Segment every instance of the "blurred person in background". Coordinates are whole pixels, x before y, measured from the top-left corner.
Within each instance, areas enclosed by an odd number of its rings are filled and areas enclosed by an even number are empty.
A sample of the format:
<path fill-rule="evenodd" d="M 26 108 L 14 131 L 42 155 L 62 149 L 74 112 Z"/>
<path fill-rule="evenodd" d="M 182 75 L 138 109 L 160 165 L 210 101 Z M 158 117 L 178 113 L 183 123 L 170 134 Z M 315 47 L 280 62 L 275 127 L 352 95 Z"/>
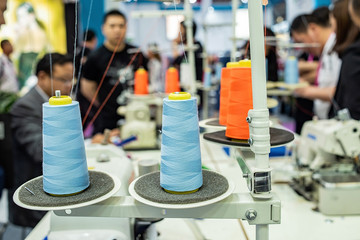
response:
<path fill-rule="evenodd" d="M 99 115 L 94 122 L 94 129 L 92 135 L 101 134 L 107 129 L 117 131 L 120 121 L 123 117 L 117 114 L 117 110 L 120 105 L 126 104 L 126 92 L 133 92 L 134 76 L 136 70 L 141 67 L 147 68 L 147 60 L 141 52 L 132 54 L 131 49 L 137 48 L 126 42 L 127 22 L 125 14 L 117 10 L 111 10 L 105 14 L 103 20 L 102 31 L 105 37 L 104 44 L 97 49 L 90 53 L 83 68 L 83 74 L 81 79 L 80 90 L 83 95 L 90 102 L 94 99 L 95 108 L 103 104 L 105 105 Z M 104 103 L 113 88 L 115 89 L 106 103 Z M 101 82 L 103 82 L 95 99 L 96 91 Z M 108 65 L 111 60 L 110 67 Z"/>
<path fill-rule="evenodd" d="M 13 47 L 9 40 L 6 39 L 1 41 L 0 45 L 3 52 L 3 53 L 0 57 L 0 91 L 2 91 L 16 93 L 19 91 L 19 85 L 16 73 L 16 70 L 14 65 L 10 57 L 10 56 L 13 52 Z"/>
<path fill-rule="evenodd" d="M 38 176 L 42 175 L 42 164 L 43 160 L 42 143 L 42 104 L 48 101 L 50 97 L 54 95 L 54 90 L 60 90 L 62 95 L 69 95 L 72 87 L 73 65 L 73 59 L 69 56 L 56 53 L 51 53 L 44 56 L 37 64 L 35 73 L 37 77 L 37 84 L 25 95 L 16 101 L 12 107 L 10 112 L 12 119 L 11 125 L 13 144 L 14 186 L 8 191 L 9 217 L 9 221 L 13 224 L 15 228 L 20 230 L 24 236 L 20 239 L 23 239 L 40 220 L 45 215 L 46 211 L 35 211 L 26 209 L 18 206 L 13 202 L 12 197 L 16 189 L 26 182 Z M 16 239 L 13 235 L 7 239 Z"/>
<path fill-rule="evenodd" d="M 148 53 L 147 51 L 149 62 L 148 61 L 149 79 L 149 88 L 150 92 L 163 92 L 164 90 L 164 81 L 162 67 L 162 62 L 158 46 L 156 43 L 151 43 L 153 44 L 149 44 L 148 49 Z"/>
<path fill-rule="evenodd" d="M 342 0 L 334 3 L 333 14 L 337 25 L 336 34 L 340 41 L 336 43 L 334 50 L 338 53 L 342 60 L 342 63 L 339 80 L 337 85 L 333 101 L 334 103 L 332 108 L 329 113 L 329 117 L 335 117 L 338 110 L 346 108 L 349 110 L 350 114 L 353 119 L 360 120 L 360 62 L 360 35 L 359 31 L 360 27 L 360 0 Z"/>
<path fill-rule="evenodd" d="M 311 47 L 306 47 L 298 58 L 299 76 L 299 81 L 305 81 L 310 84 L 314 84 L 316 78 L 318 65 L 318 58 L 315 54 L 315 49 Z M 308 99 L 300 97 L 295 97 L 295 103 L 294 116 L 296 127 L 294 131 L 300 135 L 303 124 L 307 121 L 311 121 L 314 115 L 313 110 L 313 100 Z M 310 16 L 307 14 L 303 14 L 296 17 L 293 21 L 290 28 L 290 34 L 294 42 L 297 43 L 314 44 L 308 32 L 307 25 L 308 25 L 307 18 Z"/>
<path fill-rule="evenodd" d="M 74 92 L 75 92 L 77 101 L 79 102 L 81 117 L 83 119 L 90 105 L 90 101 L 80 92 L 81 86 L 80 87 L 81 82 L 80 80 L 82 76 L 83 69 L 83 65 L 86 63 L 88 55 L 96 48 L 97 44 L 97 36 L 93 30 L 89 30 L 84 33 L 83 42 L 77 49 L 77 53 L 75 59 L 75 76 L 77 79 L 77 83 Z M 91 127 L 86 133 L 85 131 L 90 121 L 96 113 L 97 109 L 98 108 L 94 107 L 90 110 L 89 116 L 83 125 L 84 135 L 85 138 L 90 137 L 92 132 Z"/>
<path fill-rule="evenodd" d="M 336 36 L 330 22 L 330 10 L 326 7 L 321 7 L 316 9 L 315 9 L 307 20 L 308 24 L 308 29 L 309 35 L 315 43 L 319 43 L 320 47 L 315 49 L 320 56 L 317 74 L 314 85 L 296 89 L 295 94 L 304 98 L 314 100 L 314 114 L 320 119 L 328 119 L 328 114 L 331 104 L 330 102 L 334 94 L 339 75 L 341 65 L 341 61 L 337 53 L 332 51 L 336 41 Z"/>

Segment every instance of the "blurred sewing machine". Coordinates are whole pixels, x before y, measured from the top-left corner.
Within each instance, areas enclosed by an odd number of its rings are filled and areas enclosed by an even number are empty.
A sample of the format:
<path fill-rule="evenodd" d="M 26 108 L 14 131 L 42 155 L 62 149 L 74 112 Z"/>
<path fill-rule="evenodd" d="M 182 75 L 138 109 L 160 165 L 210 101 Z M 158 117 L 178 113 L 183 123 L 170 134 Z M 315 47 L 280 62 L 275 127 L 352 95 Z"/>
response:
<path fill-rule="evenodd" d="M 162 115 L 162 100 L 164 96 L 157 95 L 153 94 L 154 95 L 131 95 L 127 96 L 128 100 L 127 106 L 123 106 L 118 109 L 118 114 L 125 116 L 125 123 L 121 127 L 121 139 L 125 139 L 132 136 L 136 136 L 137 140 L 124 146 L 124 149 L 154 149 L 158 148 L 159 144 L 157 130 L 161 127 Z"/>
<path fill-rule="evenodd" d="M 305 123 L 302 130 L 300 139 L 296 148 L 294 156 L 299 170 L 298 174 L 293 180 L 292 186 L 296 191 L 307 199 L 317 202 L 319 210 L 324 214 L 333 215 L 360 214 L 360 207 L 358 203 L 360 202 L 360 165 L 359 161 L 360 149 L 360 122 L 345 116 L 350 116 L 345 112 L 339 120 L 335 119 L 325 120 L 314 120 Z"/>

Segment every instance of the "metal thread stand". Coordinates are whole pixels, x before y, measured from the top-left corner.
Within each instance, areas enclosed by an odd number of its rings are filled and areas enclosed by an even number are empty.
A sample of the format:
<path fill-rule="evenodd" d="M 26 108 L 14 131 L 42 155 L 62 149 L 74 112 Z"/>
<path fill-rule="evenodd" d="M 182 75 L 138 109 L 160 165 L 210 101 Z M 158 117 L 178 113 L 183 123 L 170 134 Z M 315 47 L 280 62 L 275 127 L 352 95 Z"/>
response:
<path fill-rule="evenodd" d="M 206 206 L 188 209 L 166 209 L 149 206 L 139 202 L 135 201 L 133 197 L 128 196 L 118 197 L 112 197 L 105 201 L 90 206 L 64 211 L 54 211 L 57 216 L 106 217 L 131 218 L 139 217 L 144 218 L 152 217 L 159 218 L 200 218 L 239 219 L 247 220 L 250 225 L 256 225 L 256 240 L 265 240 L 269 239 L 269 224 L 279 224 L 281 219 L 281 203 L 279 199 L 271 193 L 271 183 L 269 163 L 270 144 L 269 123 L 269 113 L 266 103 L 265 53 L 264 48 L 263 15 L 261 0 L 249 0 L 248 2 L 250 29 L 250 35 L 252 62 L 253 109 L 249 111 L 248 120 L 250 127 L 250 137 L 249 141 L 251 151 L 244 149 L 240 150 L 241 156 L 237 158 L 240 166 L 248 182 L 250 193 L 234 193 L 227 198 L 219 202 Z M 188 18 L 187 28 L 188 44 L 192 45 L 191 25 Z M 245 160 L 249 158 L 255 158 L 255 168 L 248 167 Z M 188 13 L 190 6 L 189 2 L 185 0 L 185 13 Z M 194 58 L 193 52 L 189 51 L 189 59 L 191 63 Z M 233 6 L 238 3 L 234 0 Z"/>

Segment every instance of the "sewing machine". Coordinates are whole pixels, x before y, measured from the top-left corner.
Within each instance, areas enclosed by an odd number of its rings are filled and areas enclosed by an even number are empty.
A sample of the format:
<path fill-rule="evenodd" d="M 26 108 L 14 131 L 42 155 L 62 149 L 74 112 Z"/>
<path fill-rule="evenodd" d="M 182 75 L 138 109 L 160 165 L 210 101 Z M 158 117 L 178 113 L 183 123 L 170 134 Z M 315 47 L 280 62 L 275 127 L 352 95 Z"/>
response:
<path fill-rule="evenodd" d="M 123 106 L 118 109 L 118 114 L 125 116 L 125 124 L 121 126 L 121 139 L 125 139 L 133 136 L 137 136 L 137 140 L 124 146 L 125 149 L 154 149 L 158 148 L 158 139 L 157 128 L 161 127 L 162 100 L 163 96 L 151 95 L 128 95 L 129 102 L 127 106 Z M 154 108 L 154 114 L 151 112 Z"/>
<path fill-rule="evenodd" d="M 317 202 L 319 210 L 323 213 L 329 215 L 360 214 L 360 207 L 357 205 L 360 200 L 360 173 L 359 169 L 360 141 L 360 122 L 352 119 L 341 120 L 331 119 L 329 120 L 315 120 L 306 122 L 302 129 L 301 136 L 294 155 L 295 156 L 299 171 L 292 184 L 293 188 L 307 199 Z"/>

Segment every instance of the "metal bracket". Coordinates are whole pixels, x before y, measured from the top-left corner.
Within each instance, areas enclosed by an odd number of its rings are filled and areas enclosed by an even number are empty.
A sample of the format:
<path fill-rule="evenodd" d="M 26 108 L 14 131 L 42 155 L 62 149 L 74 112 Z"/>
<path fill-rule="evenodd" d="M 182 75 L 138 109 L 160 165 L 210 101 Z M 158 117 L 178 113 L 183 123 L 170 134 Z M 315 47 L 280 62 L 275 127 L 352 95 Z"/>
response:
<path fill-rule="evenodd" d="M 248 188 L 252 195 L 257 198 L 271 198 L 272 194 L 268 194 L 271 190 L 271 168 L 261 169 L 256 168 L 249 166 L 245 160 L 246 159 L 247 161 L 255 159 L 255 154 L 251 150 L 247 149 L 238 149 L 239 156 L 235 152 L 235 157 L 243 173 L 243 177 L 246 178 Z"/>
<path fill-rule="evenodd" d="M 248 220 L 250 225 L 265 224 L 279 224 L 280 220 L 274 216 L 280 216 L 281 212 L 281 207 L 275 208 L 272 206 L 280 206 L 281 202 L 275 195 L 272 199 L 260 200 L 255 199 L 248 193 L 233 193 L 227 198 L 223 200 L 206 206 L 186 209 L 167 209 L 150 206 L 139 202 L 130 196 L 112 197 L 106 200 L 89 206 L 67 210 L 58 210 L 53 212 L 57 215 L 62 216 L 91 217 L 104 217 L 127 218 L 198 218 L 229 219 L 239 219 Z M 252 214 L 247 214 L 248 210 L 250 213 L 257 212 L 256 216 L 254 219 Z"/>

